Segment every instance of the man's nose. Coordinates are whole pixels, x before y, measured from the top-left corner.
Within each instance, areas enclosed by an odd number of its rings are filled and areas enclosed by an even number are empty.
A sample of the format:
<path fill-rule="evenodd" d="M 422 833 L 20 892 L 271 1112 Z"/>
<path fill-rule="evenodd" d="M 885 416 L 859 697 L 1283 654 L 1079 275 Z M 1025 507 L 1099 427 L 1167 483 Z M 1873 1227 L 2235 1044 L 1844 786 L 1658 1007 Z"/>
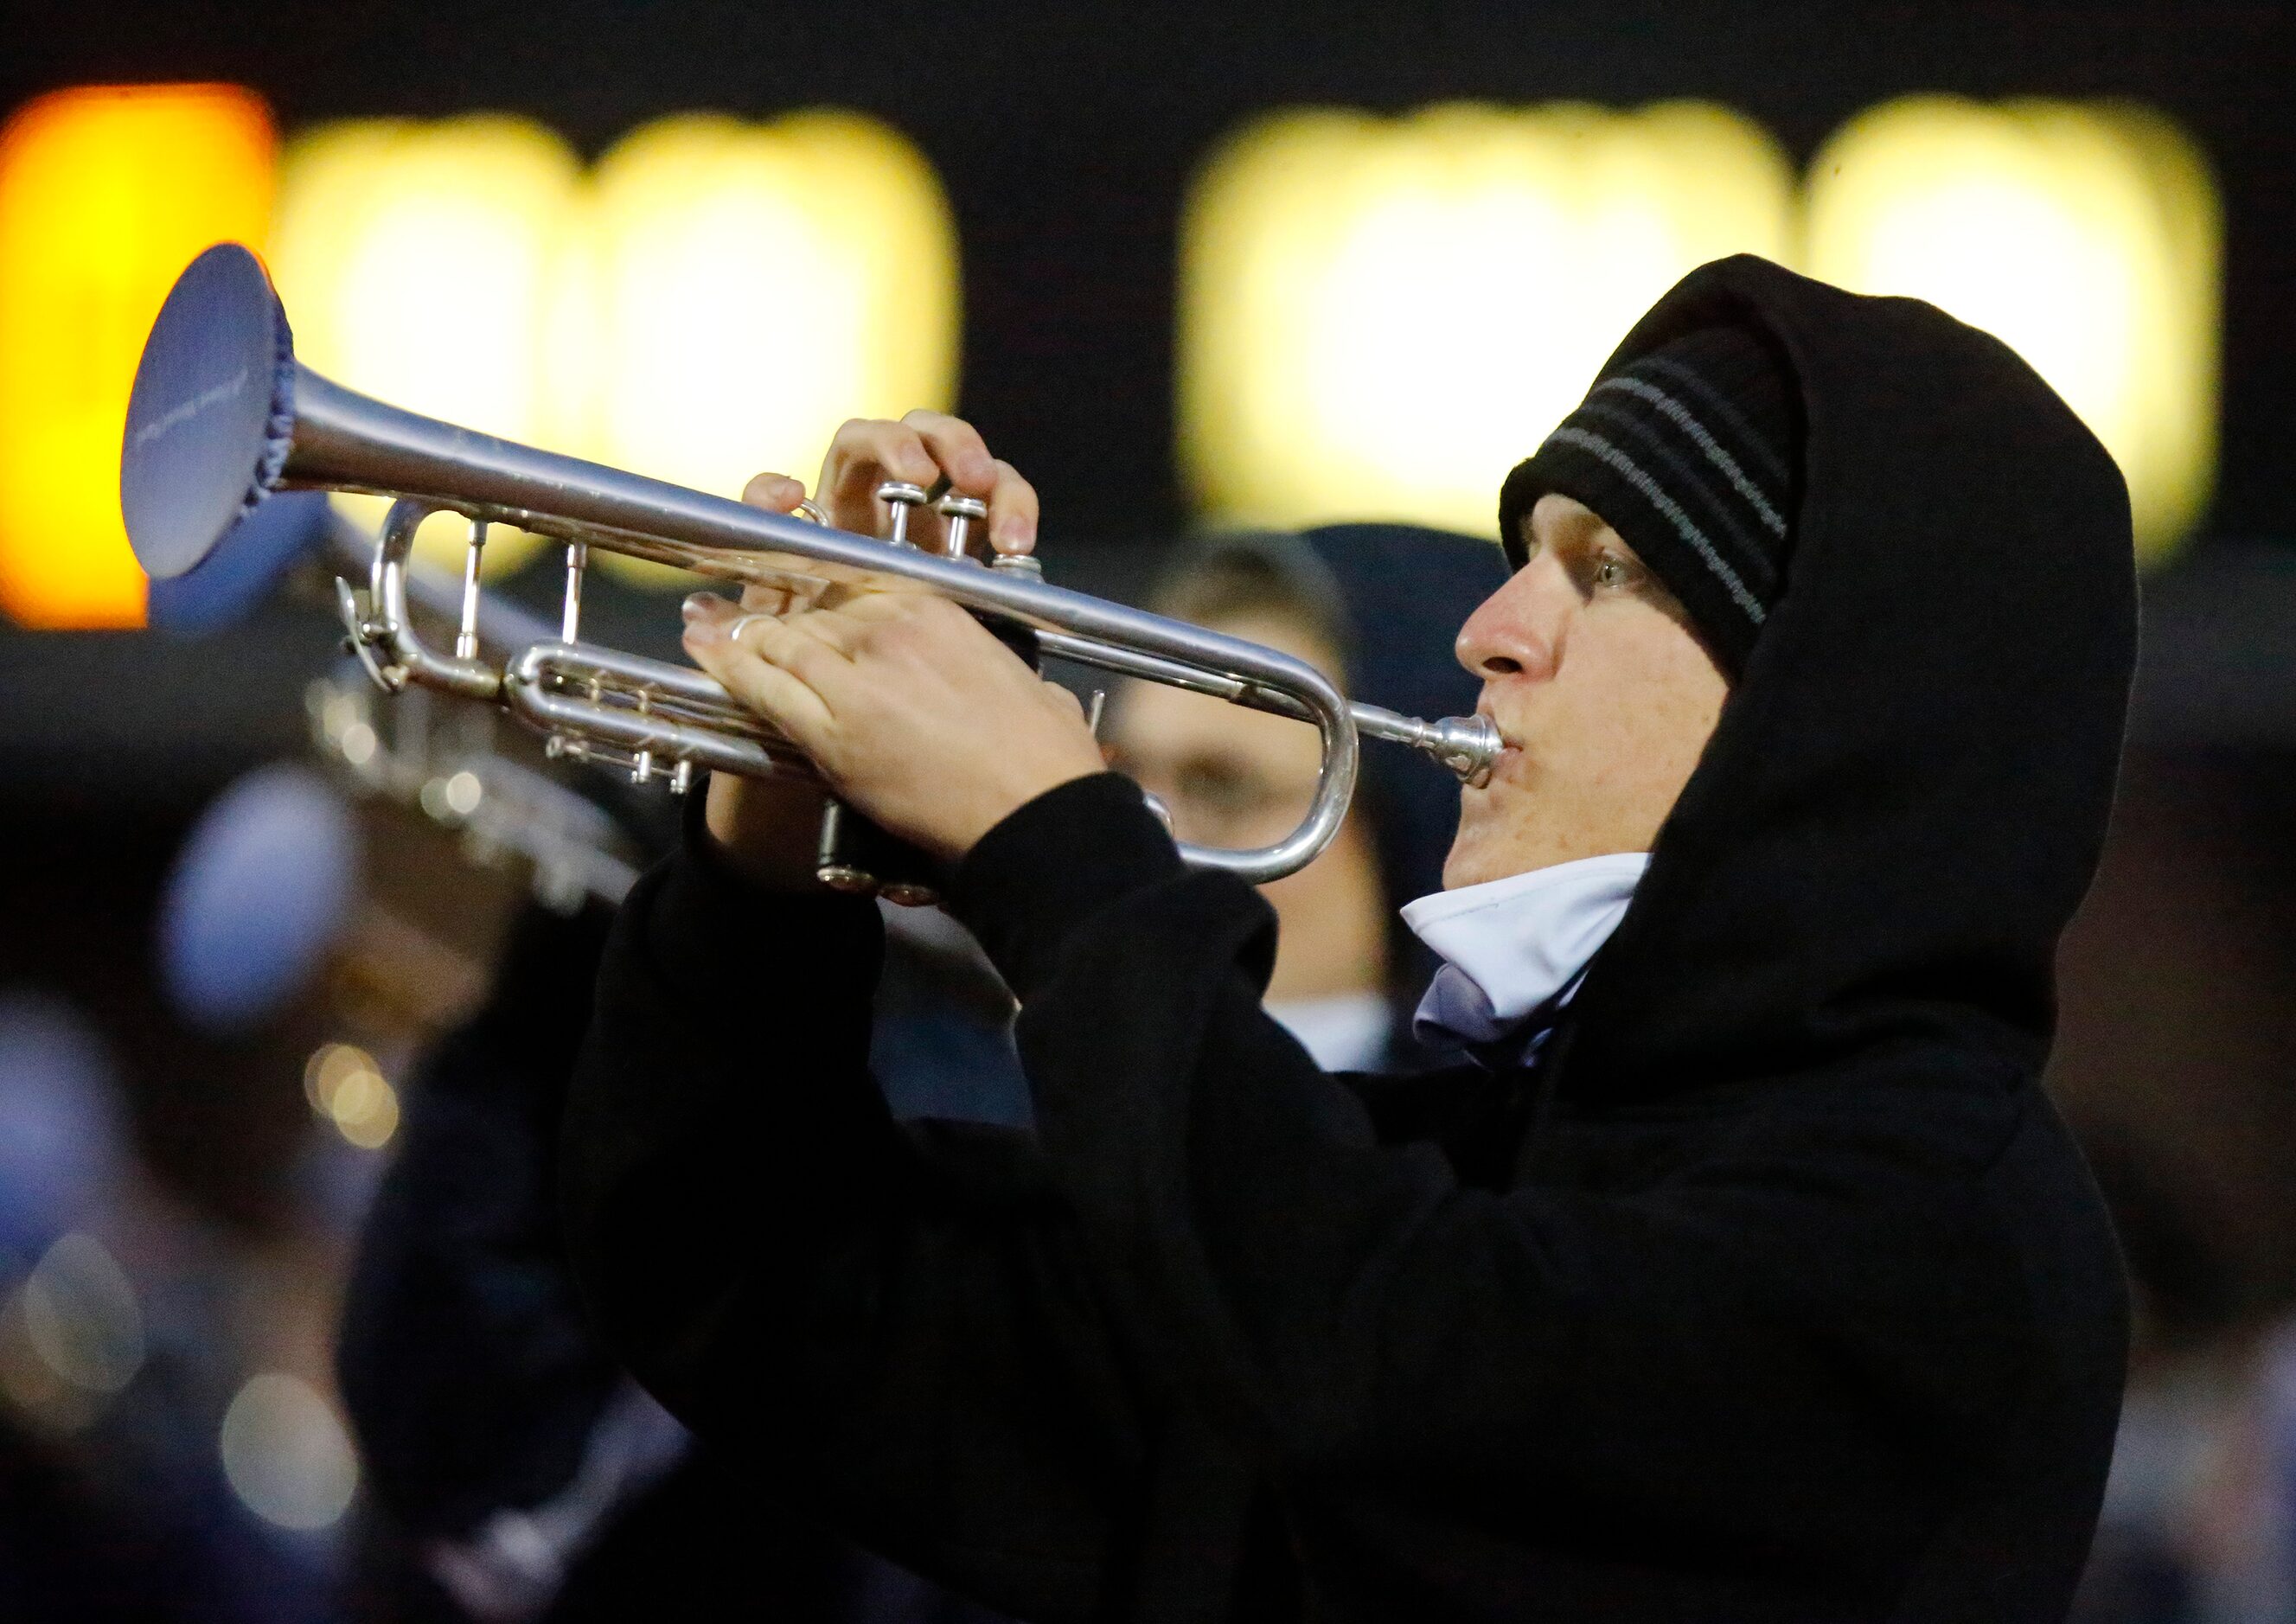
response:
<path fill-rule="evenodd" d="M 1455 644 L 1456 658 L 1472 675 L 1485 680 L 1523 674 L 1543 680 L 1555 674 L 1571 597 L 1569 584 L 1551 560 L 1541 556 L 1524 565 L 1476 609 L 1462 627 Z"/>

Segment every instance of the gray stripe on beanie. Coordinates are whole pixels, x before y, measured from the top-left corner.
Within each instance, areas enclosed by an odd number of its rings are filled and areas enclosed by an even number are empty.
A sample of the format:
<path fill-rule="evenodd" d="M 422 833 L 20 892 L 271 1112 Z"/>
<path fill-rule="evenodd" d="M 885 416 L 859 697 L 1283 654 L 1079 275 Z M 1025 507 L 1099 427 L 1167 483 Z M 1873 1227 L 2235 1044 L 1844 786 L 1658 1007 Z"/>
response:
<path fill-rule="evenodd" d="M 1736 504 L 1709 480 L 1699 477 L 1647 414 L 1635 413 L 1610 402 L 1596 402 L 1591 398 L 1571 417 L 1582 427 L 1598 423 L 1620 439 L 1630 439 L 1640 451 L 1655 458 L 1660 466 L 1653 473 L 1665 475 L 1667 489 L 1680 492 L 1685 501 L 1694 493 L 1728 537 L 1741 574 L 1751 584 L 1764 588 L 1776 582 L 1777 567 L 1736 515 Z"/>
<path fill-rule="evenodd" d="M 1695 370 L 1660 351 L 1642 357 L 1634 364 L 1635 370 L 1660 374 L 1695 396 L 1759 456 L 1767 470 L 1781 486 L 1790 485 L 1792 475 L 1768 439 L 1755 429 L 1731 399 Z"/>
<path fill-rule="evenodd" d="M 1593 455 L 1627 480 L 1690 544 L 1757 626 L 1766 619 L 1766 608 L 1683 509 L 1629 456 L 1603 436 L 1565 424 L 1550 434 L 1548 441 L 1574 446 Z"/>
<path fill-rule="evenodd" d="M 1727 478 L 1734 488 L 1755 507 L 1764 525 L 1775 535 L 1784 538 L 1787 532 L 1787 522 L 1726 449 L 1720 446 L 1687 407 L 1654 385 L 1627 373 L 1606 380 L 1589 393 L 1595 395 L 1612 389 L 1627 391 L 1649 401 L 1683 430 Z"/>

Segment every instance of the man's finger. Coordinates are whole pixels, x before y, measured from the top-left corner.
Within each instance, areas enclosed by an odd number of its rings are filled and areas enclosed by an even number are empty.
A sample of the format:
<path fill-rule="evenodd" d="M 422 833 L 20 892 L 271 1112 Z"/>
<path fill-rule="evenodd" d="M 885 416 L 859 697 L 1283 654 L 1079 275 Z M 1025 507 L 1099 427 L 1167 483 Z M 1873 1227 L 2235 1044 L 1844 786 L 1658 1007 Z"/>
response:
<path fill-rule="evenodd" d="M 736 701 L 779 729 L 800 750 L 813 758 L 826 744 L 833 725 L 833 717 L 821 696 L 791 672 L 760 658 L 754 651 L 726 636 L 723 627 L 711 619 L 688 623 L 684 646 L 699 667 L 726 687 Z"/>
<path fill-rule="evenodd" d="M 876 509 L 874 488 L 890 477 L 930 488 L 939 477 L 939 469 L 920 434 L 907 424 L 882 420 L 853 419 L 840 426 L 824 457 L 820 485 L 844 529 L 875 529 L 849 522 L 841 515 L 865 504 L 872 513 Z"/>
<path fill-rule="evenodd" d="M 939 469 L 946 473 L 953 488 L 967 495 L 985 498 L 992 494 L 997 480 L 997 467 L 978 430 L 964 420 L 944 414 L 919 409 L 906 414 L 900 423 L 918 435 Z"/>
<path fill-rule="evenodd" d="M 783 619 L 773 630 L 742 631 L 744 638 L 754 637 L 761 657 L 796 670 L 833 702 L 845 690 L 851 672 L 791 663 L 814 658 L 798 639 L 811 640 L 842 661 L 882 660 L 899 650 L 914 650 L 919 636 L 929 636 L 931 624 L 946 610 L 971 624 L 970 618 L 936 596 L 915 594 L 863 594 Z"/>
<path fill-rule="evenodd" d="M 1034 488 L 1007 461 L 995 460 L 996 479 L 988 501 L 988 534 L 994 551 L 1003 554 L 1026 554 L 1034 548 L 1039 515 L 1039 500 Z"/>
<path fill-rule="evenodd" d="M 775 583 L 751 582 L 743 587 L 739 602 L 742 611 L 783 616 L 796 611 L 808 605 L 818 593 L 808 594 L 796 583 Z"/>
<path fill-rule="evenodd" d="M 749 480 L 742 492 L 742 500 L 750 505 L 783 513 L 793 512 L 807 495 L 802 482 L 788 475 L 769 472 L 758 474 Z"/>

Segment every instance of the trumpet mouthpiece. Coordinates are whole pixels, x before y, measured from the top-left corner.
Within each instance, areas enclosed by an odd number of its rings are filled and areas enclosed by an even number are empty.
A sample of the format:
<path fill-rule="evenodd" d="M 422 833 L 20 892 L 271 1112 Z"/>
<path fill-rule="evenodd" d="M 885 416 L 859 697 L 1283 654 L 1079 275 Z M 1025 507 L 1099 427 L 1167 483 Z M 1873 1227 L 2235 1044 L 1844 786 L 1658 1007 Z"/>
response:
<path fill-rule="evenodd" d="M 1429 726 L 1429 737 L 1423 748 L 1467 785 L 1479 788 L 1487 783 L 1493 767 L 1505 746 L 1496 725 L 1488 718 L 1477 714 L 1440 719 Z"/>

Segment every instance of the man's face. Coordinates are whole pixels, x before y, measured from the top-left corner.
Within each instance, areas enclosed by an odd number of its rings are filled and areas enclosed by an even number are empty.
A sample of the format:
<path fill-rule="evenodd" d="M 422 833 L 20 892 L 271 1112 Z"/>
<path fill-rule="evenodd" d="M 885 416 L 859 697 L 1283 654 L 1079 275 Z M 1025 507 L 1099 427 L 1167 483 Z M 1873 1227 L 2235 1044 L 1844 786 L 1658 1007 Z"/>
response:
<path fill-rule="evenodd" d="M 1478 709 L 1496 722 L 1506 746 L 1484 787 L 1463 790 L 1461 823 L 1443 874 L 1447 889 L 1473 884 L 1590 856 L 1648 850 L 1712 734 L 1728 685 L 1674 598 L 1598 515 L 1574 500 L 1550 493 L 1523 521 L 1528 562 L 1469 617 L 1456 644 L 1458 659 L 1485 684 Z"/>

